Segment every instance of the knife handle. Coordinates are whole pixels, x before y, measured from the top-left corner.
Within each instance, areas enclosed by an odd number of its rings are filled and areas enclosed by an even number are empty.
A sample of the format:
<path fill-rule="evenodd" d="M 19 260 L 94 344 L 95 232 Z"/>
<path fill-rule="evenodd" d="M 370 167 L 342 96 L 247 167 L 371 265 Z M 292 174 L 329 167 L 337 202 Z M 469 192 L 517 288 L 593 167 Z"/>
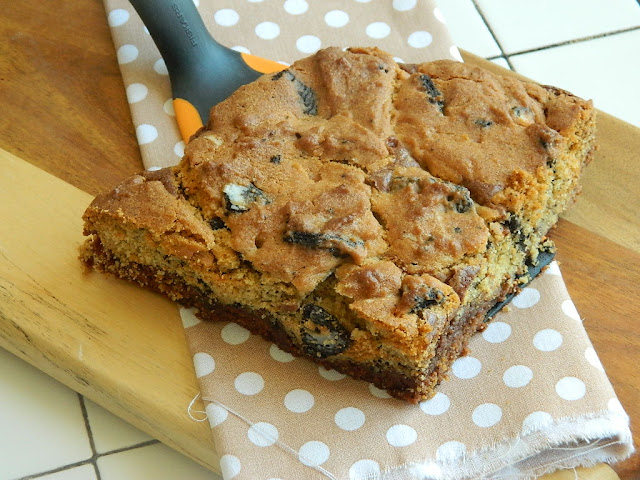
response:
<path fill-rule="evenodd" d="M 190 137 L 207 122 L 210 108 L 228 97 L 239 87 L 256 79 L 264 73 L 272 73 L 286 68 L 284 65 L 268 60 L 235 51 L 220 44 L 209 33 L 192 0 L 129 0 L 144 23 L 164 60 L 169 74 L 177 123 L 183 140 L 187 143 Z"/>

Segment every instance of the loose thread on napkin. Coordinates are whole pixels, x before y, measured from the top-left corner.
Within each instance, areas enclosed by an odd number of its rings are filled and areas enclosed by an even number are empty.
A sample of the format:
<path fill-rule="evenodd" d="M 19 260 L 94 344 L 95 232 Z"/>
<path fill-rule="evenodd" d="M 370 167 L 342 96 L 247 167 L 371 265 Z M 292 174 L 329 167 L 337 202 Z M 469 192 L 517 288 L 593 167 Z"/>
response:
<path fill-rule="evenodd" d="M 208 415 L 206 411 L 199 410 L 195 410 L 193 407 L 195 403 L 200 396 L 199 392 L 191 401 L 188 406 L 187 409 L 187 413 L 189 417 L 193 420 L 197 422 L 204 422 L 208 420 Z M 205 415 L 204 416 L 204 418 L 197 418 L 192 415 L 192 412 Z"/>
<path fill-rule="evenodd" d="M 226 405 L 214 399 L 202 396 L 202 399 L 212 403 L 224 409 L 231 414 L 256 430 L 258 434 L 270 441 L 289 454 L 300 460 L 304 464 L 317 471 L 331 480 L 339 480 L 331 472 L 318 465 L 313 465 L 311 461 L 300 454 L 301 453 L 286 443 L 255 426 L 258 425 L 238 412 L 232 409 Z"/>
<path fill-rule="evenodd" d="M 612 441 L 602 444 L 599 443 L 578 447 L 555 448 L 551 450 L 574 450 L 576 453 L 568 457 L 544 465 L 544 467 L 558 467 L 562 469 L 574 468 L 574 465 L 568 465 L 561 463 L 572 459 L 585 456 L 587 454 L 613 446 L 623 444 L 624 442 L 618 440 Z M 607 455 L 606 461 L 610 461 L 613 457 Z M 593 465 L 597 462 L 593 461 Z"/>
<path fill-rule="evenodd" d="M 282 363 L 263 348 L 246 347 L 255 340 L 245 335 L 240 342 L 227 343 L 217 326 L 213 330 L 191 316 L 183 320 L 191 354 L 215 363 L 215 370 L 198 377 L 202 391 L 186 406 L 188 417 L 197 422 L 210 422 L 218 454 L 233 458 L 242 469 L 236 478 L 251 479 L 279 476 L 263 458 L 263 446 L 231 436 L 245 426 L 284 452 L 273 467 L 282 470 L 291 458 L 289 467 L 296 469 L 309 458 L 278 438 L 296 446 L 308 440 L 323 443 L 331 453 L 323 462 L 324 467 L 310 465 L 319 475 L 329 479 L 396 480 L 409 478 L 432 479 L 466 478 L 531 479 L 532 473 L 558 466 L 567 468 L 628 457 L 633 450 L 628 420 L 600 410 L 615 396 L 585 334 L 579 316 L 566 291 L 556 263 L 515 301 L 511 314 L 507 312 L 474 339 L 473 355 L 461 361 L 462 379 L 453 374 L 450 383 L 441 386 L 437 400 L 399 416 L 397 404 L 387 404 L 374 393 L 332 381 L 317 380 L 317 372 L 299 362 L 295 372 L 306 371 L 305 376 L 281 375 Z M 218 8 L 211 2 L 199 2 L 200 13 L 221 43 L 234 46 L 240 38 L 245 50 L 291 61 L 306 55 L 298 46 L 301 40 L 311 38 L 326 47 L 337 39 L 345 45 L 375 45 L 401 56 L 404 63 L 414 63 L 441 58 L 459 57 L 435 3 L 430 0 L 373 4 L 324 0 L 323 11 L 341 11 L 347 22 L 341 27 L 311 17 L 319 12 L 310 5 L 306 12 L 283 13 L 282 4 L 270 2 L 236 2 L 230 10 L 240 20 L 223 28 L 215 21 Z M 127 0 L 104 0 L 118 54 L 134 47 L 138 58 L 119 64 L 127 91 L 143 87 L 145 95 L 134 95 L 130 104 L 145 166 L 150 170 L 177 163 L 184 151 L 171 109 L 164 108 L 170 98 L 169 83 L 159 53 Z M 280 394 L 260 397 L 260 408 L 270 413 L 269 421 L 278 433 L 267 431 L 252 420 L 256 412 L 234 393 L 234 380 L 238 375 L 252 371 Z M 296 439 L 288 426 L 294 424 L 300 413 L 281 407 L 284 394 L 304 389 L 313 407 L 304 419 L 310 427 Z M 334 414 L 348 402 L 354 402 L 366 423 L 361 433 L 343 429 L 334 422 Z M 275 26 L 274 17 L 284 26 L 277 39 L 260 37 L 253 29 L 259 21 Z M 528 415 L 539 411 L 556 420 L 550 425 L 542 421 L 531 430 Z M 578 422 L 590 420 L 581 414 L 595 411 L 594 418 L 603 420 L 605 426 Z M 391 30 L 383 39 L 375 35 L 376 26 Z M 230 426 L 220 413 L 242 420 Z M 194 408 L 199 397 L 206 401 L 204 411 Z M 216 396 L 235 410 L 207 396 Z"/>
<path fill-rule="evenodd" d="M 550 462 L 540 464 L 536 468 L 537 471 L 551 471 L 561 469 L 573 470 L 577 478 L 579 478 L 575 465 L 568 463 L 564 463 L 576 458 L 585 456 L 596 451 L 604 449 L 613 446 L 622 444 L 625 442 L 619 441 L 611 441 L 603 444 L 601 443 L 572 447 L 556 447 L 550 448 L 549 452 L 558 451 L 576 451 L 573 455 Z M 540 474 L 531 471 L 527 472 L 516 473 L 510 470 L 509 472 L 502 474 L 498 472 L 490 477 L 492 480 L 496 480 L 504 478 L 528 480 L 535 477 Z M 481 475 L 476 477 L 472 480 L 479 480 L 487 478 L 485 472 Z M 521 462 L 513 462 L 512 464 L 504 466 L 501 470 L 509 468 L 516 465 Z"/>
<path fill-rule="evenodd" d="M 539 475 L 559 469 L 573 469 L 577 466 L 592 466 L 599 462 L 608 462 L 629 456 L 633 450 L 629 445 L 630 440 L 621 433 L 608 427 L 602 430 L 603 426 L 616 423 L 616 415 L 610 412 L 600 412 L 601 418 L 595 418 L 591 415 L 563 419 L 556 422 L 555 436 L 547 430 L 524 436 L 515 436 L 510 444 L 496 444 L 489 448 L 465 453 L 464 459 L 456 458 L 441 459 L 437 461 L 428 460 L 423 463 L 405 464 L 402 468 L 424 474 L 420 478 L 446 478 L 452 468 L 458 472 L 461 468 L 467 473 L 461 472 L 462 477 L 474 480 L 487 479 L 496 480 L 506 478 L 525 480 L 535 479 Z M 619 445 L 627 451 L 616 454 L 606 450 Z M 487 452 L 493 452 L 495 458 L 487 463 Z M 544 438 L 539 435 L 545 435 L 545 445 L 541 448 L 538 442 Z M 583 431 L 577 436 L 575 430 L 580 424 Z M 597 451 L 605 451 L 604 455 L 593 456 Z M 595 443 L 580 444 L 580 442 L 589 442 L 598 439 Z M 390 474 L 394 469 L 389 469 L 384 475 Z M 573 452 L 570 456 L 561 452 Z M 461 463 L 467 465 L 467 469 L 462 468 Z M 575 446 L 568 445 L 573 441 Z M 621 434 L 622 438 L 616 439 Z"/>

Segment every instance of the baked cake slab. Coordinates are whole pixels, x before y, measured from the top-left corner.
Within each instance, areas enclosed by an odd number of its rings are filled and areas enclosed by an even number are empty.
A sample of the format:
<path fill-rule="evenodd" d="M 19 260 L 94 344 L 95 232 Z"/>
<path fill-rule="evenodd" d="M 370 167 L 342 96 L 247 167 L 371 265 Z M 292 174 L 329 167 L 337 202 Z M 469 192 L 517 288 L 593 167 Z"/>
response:
<path fill-rule="evenodd" d="M 429 398 L 455 359 L 464 354 L 469 339 L 552 258 L 555 246 L 545 235 L 579 192 L 579 177 L 595 146 L 595 111 L 590 103 L 559 89 L 499 76 L 479 68 L 447 60 L 421 64 L 397 64 L 389 54 L 376 49 L 327 48 L 279 73 L 266 75 L 240 89 L 211 110 L 209 123 L 190 140 L 179 166 L 132 176 L 110 192 L 97 197 L 84 214 L 86 239 L 80 258 L 90 267 L 159 291 L 185 306 L 196 307 L 203 320 L 235 321 L 287 351 L 384 388 L 394 397 L 414 402 Z"/>

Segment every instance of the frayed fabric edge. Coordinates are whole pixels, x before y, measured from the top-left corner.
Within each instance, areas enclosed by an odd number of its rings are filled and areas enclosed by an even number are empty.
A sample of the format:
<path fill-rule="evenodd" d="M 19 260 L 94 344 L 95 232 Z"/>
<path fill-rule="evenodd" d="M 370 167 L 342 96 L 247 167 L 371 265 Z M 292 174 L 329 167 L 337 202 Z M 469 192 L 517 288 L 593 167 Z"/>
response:
<path fill-rule="evenodd" d="M 465 453 L 458 458 L 432 459 L 399 466 L 385 471 L 378 475 L 365 475 L 350 480 L 532 480 L 541 475 L 559 470 L 593 466 L 599 463 L 614 463 L 629 457 L 635 451 L 629 424 L 629 418 L 626 414 L 607 411 L 603 411 L 588 415 L 558 419 L 551 425 L 479 450 Z"/>
<path fill-rule="evenodd" d="M 606 410 L 587 415 L 557 419 L 553 423 L 484 448 L 445 459 L 426 459 L 421 462 L 412 462 L 386 469 L 380 473 L 350 476 L 349 480 L 533 480 L 539 476 L 559 470 L 593 466 L 599 463 L 613 463 L 626 459 L 635 451 L 628 417 L 625 413 Z M 254 423 L 229 407 L 214 399 L 202 396 L 203 400 L 217 405 L 249 425 Z M 298 452 L 284 442 L 276 441 L 277 446 L 290 455 L 296 456 Z M 333 474 L 321 467 L 312 467 L 320 474 L 330 479 L 339 480 Z"/>

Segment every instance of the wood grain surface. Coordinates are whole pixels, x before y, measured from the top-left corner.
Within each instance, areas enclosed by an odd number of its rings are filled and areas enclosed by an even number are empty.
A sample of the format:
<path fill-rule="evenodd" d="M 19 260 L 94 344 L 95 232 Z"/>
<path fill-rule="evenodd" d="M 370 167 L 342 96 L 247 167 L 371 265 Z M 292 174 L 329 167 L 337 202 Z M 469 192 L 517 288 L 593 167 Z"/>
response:
<path fill-rule="evenodd" d="M 199 391 L 176 306 L 163 297 L 126 282 L 94 272 L 85 272 L 78 259 L 78 248 L 83 241 L 81 216 L 92 196 L 5 151 L 0 149 L 0 217 L 4 220 L 0 225 L 0 346 L 20 357 L 144 431 L 214 471 L 219 471 L 217 456 L 208 424 L 195 422 L 187 415 L 188 405 Z M 599 271 L 604 281 L 611 282 L 618 278 L 619 251 L 613 249 L 602 257 L 603 264 L 612 266 Z M 580 477 L 596 480 L 616 479 L 615 472 L 605 464 L 593 469 L 579 469 Z M 568 222 L 561 222 L 556 232 L 559 248 L 566 236 L 571 240 L 581 229 Z M 571 256 L 584 256 L 598 239 L 587 233 L 588 240 L 574 247 Z M 566 478 L 562 472 L 542 477 L 547 480 Z M 636 279 L 631 271 L 620 283 L 627 283 Z M 571 274 L 583 274 L 578 267 Z"/>
<path fill-rule="evenodd" d="M 79 229 L 79 215 L 91 196 L 105 190 L 142 168 L 125 94 L 102 4 L 97 0 L 51 1 L 44 4 L 36 2 L 4 2 L 0 26 L 0 99 L 3 108 L 0 118 L 0 147 L 67 182 L 17 167 L 22 173 L 41 182 L 23 184 L 22 192 L 45 203 L 27 203 L 29 215 L 18 224 L 38 235 L 56 219 L 72 229 Z M 585 326 L 621 401 L 631 417 L 635 442 L 638 446 L 640 415 L 640 321 L 640 222 L 637 209 L 640 180 L 640 130 L 603 113 L 599 121 L 600 148 L 585 177 L 584 195 L 553 231 L 569 292 L 584 320 Z M 141 394 L 122 384 L 106 392 L 104 385 L 113 371 L 96 365 L 122 361 L 115 353 L 131 346 L 124 341 L 109 343 L 112 333 L 100 328 L 85 339 L 91 344 L 103 347 L 94 359 L 84 346 L 80 356 L 77 336 L 86 331 L 87 319 L 103 318 L 109 312 L 91 310 L 91 304 L 76 308 L 75 313 L 65 310 L 60 303 L 70 291 L 68 283 L 44 285 L 44 276 L 24 277 L 16 265 L 4 262 L 6 289 L 20 280 L 40 306 L 26 309 L 24 300 L 1 301 L 2 345 L 135 425 L 216 470 L 213 446 L 206 427 L 187 419 L 183 406 L 191 400 L 195 381 L 178 324 L 160 327 L 149 324 L 148 315 L 140 315 L 131 326 L 129 341 L 143 339 L 150 352 L 167 356 L 172 365 L 155 363 L 151 354 L 129 360 L 128 370 L 135 364 L 142 386 L 169 388 L 167 398 L 151 396 L 133 408 Z M 19 254 L 31 262 L 27 266 L 54 273 L 48 262 L 62 252 L 43 249 L 41 242 L 35 246 L 15 245 L 12 254 Z M 56 349 L 50 346 L 52 338 L 41 322 L 57 313 L 77 328 L 60 332 L 62 345 Z M 621 479 L 640 478 L 640 453 L 612 467 Z M 163 300 L 136 290 L 136 299 L 142 294 L 144 310 L 173 308 Z M 610 478 L 611 468 L 603 466 L 580 473 L 580 478 Z M 60 197 L 76 205 L 47 212 L 47 218 L 38 215 L 43 204 L 56 205 Z M 65 353 L 72 348 L 77 360 L 63 366 L 52 360 Z M 502 71 L 496 66 L 466 53 L 465 60 Z M 102 293 L 123 294 L 109 289 L 133 288 L 113 285 L 105 278 Z M 13 156 L 0 151 L 0 160 L 20 164 Z M 18 197 L 2 197 L 5 204 L 17 208 Z M 80 241 L 76 232 L 69 232 L 72 244 Z M 185 381 L 166 380 L 169 373 Z M 31 325 L 35 331 L 28 333 L 23 325 Z M 59 267 L 71 268 L 70 259 Z M 96 362 L 95 370 L 88 367 L 88 361 Z M 62 236 L 56 244 L 63 244 L 68 237 Z M 17 348 L 15 338 L 24 339 Z M 0 171 L 6 180 L 6 169 Z"/>

